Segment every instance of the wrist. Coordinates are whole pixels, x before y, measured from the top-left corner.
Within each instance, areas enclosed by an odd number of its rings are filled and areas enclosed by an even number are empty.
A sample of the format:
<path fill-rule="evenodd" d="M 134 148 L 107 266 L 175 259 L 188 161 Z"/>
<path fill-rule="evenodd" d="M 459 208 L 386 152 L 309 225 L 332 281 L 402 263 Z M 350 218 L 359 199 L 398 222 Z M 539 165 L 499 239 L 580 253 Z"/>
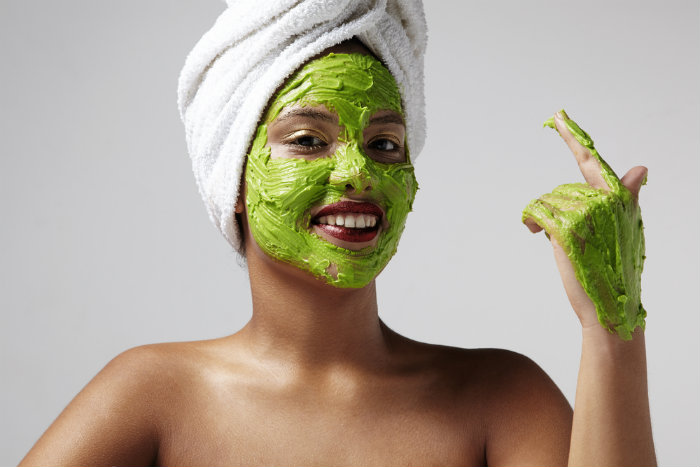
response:
<path fill-rule="evenodd" d="M 623 362 L 629 362 L 630 358 L 634 359 L 634 356 L 645 356 L 645 335 L 644 330 L 638 327 L 631 334 L 631 340 L 623 340 L 619 335 L 611 332 L 596 322 L 597 323 L 582 328 L 582 342 L 584 351 L 588 353 L 592 353 L 613 361 L 618 359 Z"/>

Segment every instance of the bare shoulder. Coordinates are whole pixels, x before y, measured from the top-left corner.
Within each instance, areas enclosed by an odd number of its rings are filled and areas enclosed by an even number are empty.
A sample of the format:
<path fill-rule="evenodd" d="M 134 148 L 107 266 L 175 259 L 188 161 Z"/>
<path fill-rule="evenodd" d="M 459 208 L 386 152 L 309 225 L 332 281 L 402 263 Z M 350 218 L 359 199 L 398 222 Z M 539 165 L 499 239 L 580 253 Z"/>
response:
<path fill-rule="evenodd" d="M 83 389 L 70 403 L 43 435 L 23 460 L 21 465 L 83 465 L 108 464 L 151 465 L 156 459 L 160 432 L 177 393 L 186 392 L 190 381 L 196 381 L 197 364 L 207 353 L 200 350 L 208 346 L 198 343 L 169 343 L 142 346 L 127 350 L 110 361 Z"/>
<path fill-rule="evenodd" d="M 485 418 L 487 426 L 486 455 L 488 465 L 565 465 L 567 462 L 573 413 L 570 405 L 558 387 L 540 366 L 525 355 L 501 349 L 482 349 L 474 351 L 478 361 L 478 373 L 484 384 L 482 389 L 484 405 L 488 410 Z"/>
<path fill-rule="evenodd" d="M 463 349 L 451 347 L 431 346 L 444 379 L 457 387 L 464 388 L 460 392 L 461 404 L 468 407 L 478 406 L 469 412 L 477 414 L 484 426 L 484 451 L 487 465 L 558 465 L 567 463 L 572 420 L 572 409 L 561 391 L 541 367 L 531 359 L 516 352 L 499 349 Z"/>
<path fill-rule="evenodd" d="M 157 407 L 156 402 L 169 399 L 168 395 L 196 379 L 198 371 L 202 371 L 201 362 L 206 359 L 207 340 L 199 342 L 183 342 L 152 344 L 132 348 L 118 355 L 108 363 L 98 375 L 86 386 L 85 390 L 99 389 L 106 397 L 111 397 L 134 404 L 146 404 Z"/>

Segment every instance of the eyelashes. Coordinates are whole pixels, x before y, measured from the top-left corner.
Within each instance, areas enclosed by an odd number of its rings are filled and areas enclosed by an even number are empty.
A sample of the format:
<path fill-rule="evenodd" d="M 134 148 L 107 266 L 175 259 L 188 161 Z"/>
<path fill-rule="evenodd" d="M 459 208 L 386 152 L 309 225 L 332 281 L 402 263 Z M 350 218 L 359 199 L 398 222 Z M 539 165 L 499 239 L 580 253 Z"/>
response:
<path fill-rule="evenodd" d="M 400 144 L 392 138 L 384 137 L 378 137 L 369 142 L 368 147 L 375 150 L 388 152 L 392 152 L 400 150 L 401 148 Z"/>
<path fill-rule="evenodd" d="M 287 141 L 284 143 L 293 146 L 299 146 L 305 148 L 314 149 L 328 146 L 328 143 L 321 138 L 317 136 L 309 134 L 298 135 L 294 135 Z M 372 140 L 367 146 L 370 148 L 375 150 L 389 152 L 401 150 L 400 144 L 394 140 L 389 138 L 380 137 Z"/>
<path fill-rule="evenodd" d="M 316 136 L 306 135 L 307 136 L 302 136 L 296 139 L 291 143 L 294 145 L 301 146 L 307 148 L 316 148 L 328 146 L 326 142 Z"/>
<path fill-rule="evenodd" d="M 287 147 L 290 153 L 301 156 L 312 156 L 320 155 L 327 151 L 329 144 L 324 136 L 312 130 L 305 129 L 293 132 L 282 139 L 282 144 Z M 402 145 L 395 135 L 380 134 L 370 139 L 365 148 L 366 155 L 378 162 L 385 163 L 394 163 L 406 161 Z"/>
<path fill-rule="evenodd" d="M 405 155 L 402 144 L 400 144 L 395 136 L 379 135 L 368 142 L 367 147 L 367 155 L 376 161 L 382 163 L 390 164 L 395 163 L 405 162 Z"/>
<path fill-rule="evenodd" d="M 327 147 L 328 143 L 319 135 L 305 130 L 293 133 L 284 139 L 283 143 L 296 151 L 308 152 L 318 150 Z"/>

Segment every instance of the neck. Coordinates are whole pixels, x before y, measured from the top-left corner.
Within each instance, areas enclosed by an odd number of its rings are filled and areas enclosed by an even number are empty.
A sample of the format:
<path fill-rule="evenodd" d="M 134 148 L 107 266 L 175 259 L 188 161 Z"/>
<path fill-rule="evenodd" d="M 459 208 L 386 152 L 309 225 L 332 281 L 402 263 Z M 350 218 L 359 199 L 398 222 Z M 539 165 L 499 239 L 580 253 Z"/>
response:
<path fill-rule="evenodd" d="M 319 370 L 332 367 L 348 367 L 370 369 L 383 363 L 388 349 L 388 336 L 390 332 L 379 319 L 374 280 L 362 289 L 344 289 L 334 287 L 293 266 L 275 261 L 267 257 L 261 252 L 251 252 L 248 257 L 253 307 L 253 316 L 241 333 L 250 348 L 259 358 L 277 361 L 285 365 L 291 365 L 300 370 Z"/>

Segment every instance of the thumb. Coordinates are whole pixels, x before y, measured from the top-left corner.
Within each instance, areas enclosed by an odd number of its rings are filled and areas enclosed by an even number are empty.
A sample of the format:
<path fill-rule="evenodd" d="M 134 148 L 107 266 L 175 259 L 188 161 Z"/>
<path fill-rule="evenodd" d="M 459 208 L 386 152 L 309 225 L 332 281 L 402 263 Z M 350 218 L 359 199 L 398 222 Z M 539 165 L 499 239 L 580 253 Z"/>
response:
<path fill-rule="evenodd" d="M 636 201 L 637 200 L 640 189 L 642 185 L 646 184 L 648 169 L 643 166 L 636 166 L 631 169 L 622 177 L 621 182 L 631 193 Z"/>

